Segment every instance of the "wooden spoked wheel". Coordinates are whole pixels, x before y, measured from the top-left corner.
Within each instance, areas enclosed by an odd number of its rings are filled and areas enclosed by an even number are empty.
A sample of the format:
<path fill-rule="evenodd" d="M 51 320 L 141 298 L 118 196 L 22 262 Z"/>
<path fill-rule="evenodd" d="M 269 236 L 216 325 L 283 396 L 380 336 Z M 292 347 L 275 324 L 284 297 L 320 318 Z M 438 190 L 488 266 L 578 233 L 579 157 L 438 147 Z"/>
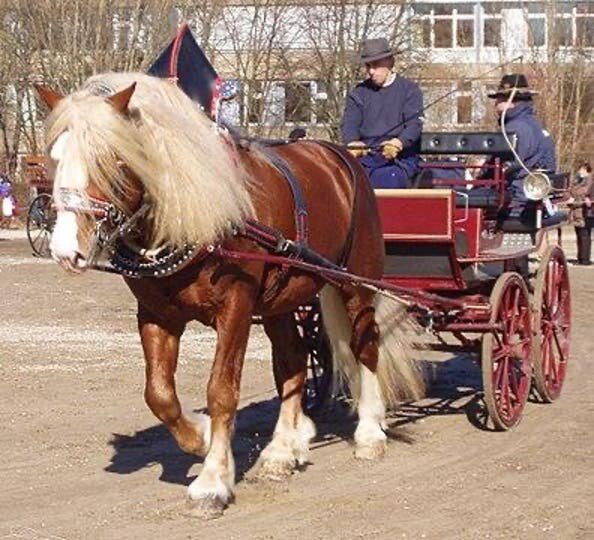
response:
<path fill-rule="evenodd" d="M 49 245 L 56 218 L 56 213 L 52 206 L 52 195 L 44 193 L 34 198 L 29 207 L 26 226 L 28 240 L 33 252 L 40 257 L 50 257 L 50 252 Z"/>
<path fill-rule="evenodd" d="M 535 386 L 538 393 L 544 401 L 549 403 L 557 399 L 560 395 L 567 370 L 570 346 L 571 314 L 570 288 L 567 264 L 562 249 L 558 246 L 550 246 L 543 255 L 536 279 L 533 301 L 534 316 L 533 323 L 534 331 L 532 349 L 532 360 Z"/>
<path fill-rule="evenodd" d="M 308 351 L 308 372 L 303 399 L 303 408 L 311 413 L 322 406 L 330 394 L 332 381 L 332 356 L 327 337 L 324 330 L 319 302 L 317 300 L 309 304 L 300 306 L 294 313 L 301 337 Z"/>
<path fill-rule="evenodd" d="M 528 291 L 523 279 L 518 273 L 508 272 L 501 275 L 497 280 L 490 296 L 491 313 L 490 324 L 492 330 L 484 335 L 482 341 L 482 373 L 485 403 L 495 428 L 499 430 L 506 430 L 516 425 L 520 420 L 529 394 L 531 379 L 531 348 L 532 344 L 531 321 L 531 314 Z"/>

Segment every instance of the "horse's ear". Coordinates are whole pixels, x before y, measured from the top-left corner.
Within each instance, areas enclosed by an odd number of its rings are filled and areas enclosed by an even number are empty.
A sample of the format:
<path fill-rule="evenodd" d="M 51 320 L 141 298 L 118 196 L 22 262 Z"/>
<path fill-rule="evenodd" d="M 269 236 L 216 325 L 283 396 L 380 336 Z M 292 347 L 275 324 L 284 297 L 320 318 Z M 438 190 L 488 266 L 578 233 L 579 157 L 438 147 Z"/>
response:
<path fill-rule="evenodd" d="M 42 101 L 47 105 L 50 110 L 53 110 L 57 105 L 63 98 L 63 95 L 43 85 L 39 84 L 34 84 L 34 87 Z"/>
<path fill-rule="evenodd" d="M 122 113 L 126 113 L 128 109 L 129 102 L 135 90 L 136 82 L 133 83 L 133 84 L 121 91 L 107 98 L 107 102 L 111 104 L 115 108 L 117 112 Z"/>

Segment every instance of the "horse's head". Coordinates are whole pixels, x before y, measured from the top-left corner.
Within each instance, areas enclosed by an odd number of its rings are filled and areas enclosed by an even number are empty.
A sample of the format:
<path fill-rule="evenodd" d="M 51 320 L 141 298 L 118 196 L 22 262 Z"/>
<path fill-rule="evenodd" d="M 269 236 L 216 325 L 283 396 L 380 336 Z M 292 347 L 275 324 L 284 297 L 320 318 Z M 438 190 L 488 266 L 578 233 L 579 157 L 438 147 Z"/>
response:
<path fill-rule="evenodd" d="M 89 125 L 76 121 L 80 111 L 62 124 L 50 140 L 48 149 L 51 160 L 50 174 L 54 184 L 54 198 L 57 210 L 57 218 L 50 245 L 52 256 L 66 270 L 79 273 L 89 267 L 96 244 L 101 224 L 104 233 L 112 231 L 139 206 L 143 191 L 138 179 L 120 158 L 118 149 L 108 143 L 88 145 Z M 91 99 L 88 106 L 104 107 L 103 115 L 120 115 L 128 121 L 130 100 L 135 90 L 135 83 L 127 88 L 108 97 Z M 69 103 L 63 103 L 64 97 L 44 86 L 35 86 L 40 96 L 52 112 L 62 106 L 69 107 Z M 105 177 L 114 181 L 106 183 Z"/>

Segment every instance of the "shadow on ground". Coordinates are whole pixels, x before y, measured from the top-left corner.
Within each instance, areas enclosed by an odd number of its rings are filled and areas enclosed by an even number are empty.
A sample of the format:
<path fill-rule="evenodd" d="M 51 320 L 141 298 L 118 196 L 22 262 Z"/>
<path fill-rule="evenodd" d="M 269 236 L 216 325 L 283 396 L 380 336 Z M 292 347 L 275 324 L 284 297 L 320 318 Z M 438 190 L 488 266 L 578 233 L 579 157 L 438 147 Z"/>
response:
<path fill-rule="evenodd" d="M 471 423 L 481 429 L 488 429 L 486 411 L 481 399 L 482 383 L 479 367 L 465 355 L 457 355 L 448 360 L 435 362 L 425 361 L 425 370 L 431 376 L 426 398 L 421 401 L 407 404 L 389 414 L 387 433 L 391 439 L 413 445 L 415 440 L 414 433 L 407 426 L 427 417 L 465 414 Z M 189 472 L 193 465 L 202 461 L 199 457 L 186 454 L 179 449 L 174 439 L 163 425 L 155 425 L 130 435 L 114 434 L 110 443 L 115 451 L 105 471 L 118 474 L 129 474 L 148 467 L 161 466 L 160 480 L 170 483 L 189 485 L 194 478 Z M 242 478 L 255 462 L 261 451 L 271 438 L 278 412 L 279 400 L 275 398 L 249 404 L 239 411 L 233 445 L 238 479 Z M 318 433 L 313 447 L 318 448 L 347 440 L 351 440 L 356 426 L 356 415 L 352 414 L 345 399 L 330 400 L 322 409 L 313 414 Z"/>
<path fill-rule="evenodd" d="M 458 354 L 445 361 L 424 361 L 424 370 L 428 375 L 429 385 L 424 399 L 417 402 L 405 404 L 391 414 L 389 429 L 397 429 L 407 424 L 432 416 L 458 415 L 465 414 L 471 424 L 480 429 L 490 431 L 487 411 L 482 398 L 482 379 L 480 367 L 477 363 L 472 361 L 468 354 Z"/>

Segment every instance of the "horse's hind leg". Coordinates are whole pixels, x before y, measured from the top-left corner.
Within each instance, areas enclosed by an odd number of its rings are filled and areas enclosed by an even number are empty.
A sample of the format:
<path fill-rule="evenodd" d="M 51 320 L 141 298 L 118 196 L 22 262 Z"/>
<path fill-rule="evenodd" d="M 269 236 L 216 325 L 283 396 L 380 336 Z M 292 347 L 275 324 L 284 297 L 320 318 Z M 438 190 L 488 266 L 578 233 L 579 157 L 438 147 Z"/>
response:
<path fill-rule="evenodd" d="M 302 398 L 307 371 L 307 350 L 298 332 L 296 322 L 292 313 L 264 319 L 264 327 L 272 345 L 273 368 L 276 386 L 281 402 L 279 415 L 272 439 L 263 451 L 250 476 L 255 480 L 282 480 L 291 475 L 295 468 L 307 462 L 310 441 L 315 435 L 314 423 L 302 412 Z"/>
<path fill-rule="evenodd" d="M 332 287 L 328 286 L 322 290 L 321 299 L 325 326 L 332 346 L 336 371 L 341 374 L 350 388 L 352 396 L 356 403 L 359 420 L 354 436 L 356 445 L 355 456 L 361 459 L 372 459 L 384 455 L 387 445 L 387 438 L 383 430 L 385 423 L 385 405 L 380 386 L 378 375 L 379 330 L 374 317 L 374 294 L 364 290 L 355 291 L 349 295 L 342 294 Z"/>
<path fill-rule="evenodd" d="M 144 310 L 139 308 L 138 323 L 146 364 L 146 375 L 145 398 L 147 404 L 153 413 L 165 424 L 176 440 L 181 449 L 186 452 L 204 456 L 208 450 L 210 435 L 210 421 L 207 415 L 191 415 L 183 412 L 176 392 L 175 381 L 175 373 L 177 364 L 180 338 L 184 327 L 175 326 L 170 323 L 165 323 L 157 320 Z"/>

